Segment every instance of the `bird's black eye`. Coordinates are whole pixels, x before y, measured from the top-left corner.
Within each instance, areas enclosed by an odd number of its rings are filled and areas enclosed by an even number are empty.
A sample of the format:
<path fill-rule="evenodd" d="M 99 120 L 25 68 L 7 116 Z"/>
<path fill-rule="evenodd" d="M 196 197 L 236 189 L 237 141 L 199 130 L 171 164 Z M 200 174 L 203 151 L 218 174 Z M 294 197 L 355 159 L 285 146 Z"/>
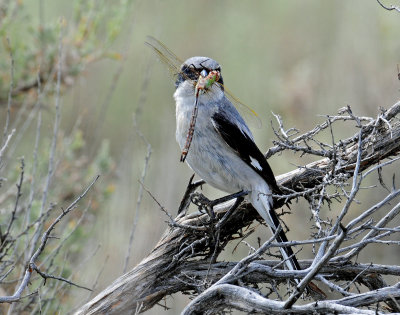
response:
<path fill-rule="evenodd" d="M 187 80 L 197 80 L 199 75 L 198 70 L 193 66 L 195 65 L 185 65 L 187 64 L 183 65 L 180 72 L 178 73 L 176 82 L 175 83 L 176 89 L 179 85 L 179 84 Z"/>
<path fill-rule="evenodd" d="M 195 67 L 194 65 L 188 65 L 190 66 L 184 65 L 182 68 L 182 73 L 185 77 L 187 79 L 193 80 L 197 80 L 197 79 L 199 75 L 198 71 Z"/>

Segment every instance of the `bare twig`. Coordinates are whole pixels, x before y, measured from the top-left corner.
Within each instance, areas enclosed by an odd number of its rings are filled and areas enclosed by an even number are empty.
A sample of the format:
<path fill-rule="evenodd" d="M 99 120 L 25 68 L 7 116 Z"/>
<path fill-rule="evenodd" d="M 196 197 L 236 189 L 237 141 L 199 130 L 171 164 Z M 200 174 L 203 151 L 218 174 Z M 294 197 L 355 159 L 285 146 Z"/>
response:
<path fill-rule="evenodd" d="M 201 299 L 195 299 L 183 310 L 182 315 L 197 314 L 209 314 L 206 310 L 211 310 L 215 311 L 222 310 L 229 307 L 251 313 L 278 314 L 286 314 L 284 303 L 265 298 L 252 290 L 228 284 L 221 284 L 208 291 L 207 294 L 201 295 Z M 290 310 L 291 314 L 333 313 L 348 314 L 368 314 L 372 315 L 376 314 L 374 311 L 360 310 L 354 307 L 342 305 L 338 303 L 332 302 L 318 301 L 320 302 L 311 303 L 299 306 L 293 306 Z M 387 293 L 386 298 L 389 298 Z"/>
<path fill-rule="evenodd" d="M 8 37 L 6 38 L 9 52 L 10 62 L 10 84 L 8 98 L 7 105 L 7 109 L 6 120 L 3 133 L 2 143 L 2 147 L 5 147 L 6 138 L 7 136 L 10 118 L 10 114 L 12 102 L 12 95 L 14 87 L 14 60 L 12 52 L 12 48 Z M 1 163 L 1 159 L 0 157 L 0 161 Z M 0 156 L 1 158 L 1 153 Z"/>
<path fill-rule="evenodd" d="M 10 233 L 11 228 L 16 218 L 16 213 L 17 211 L 20 198 L 22 195 L 22 186 L 24 177 L 25 167 L 24 160 L 22 157 L 21 162 L 21 170 L 20 179 L 16 186 L 17 188 L 16 200 L 15 202 L 13 212 L 12 210 L 10 221 L 7 227 L 6 233 L 3 235 L 1 235 L 1 248 L 8 237 Z"/>
<path fill-rule="evenodd" d="M 48 193 L 53 176 L 54 170 L 54 164 L 58 133 L 59 128 L 61 111 L 60 104 L 60 94 L 61 78 L 62 66 L 63 50 L 62 41 L 63 31 L 63 27 L 61 27 L 59 37 L 58 57 L 57 72 L 56 96 L 55 101 L 55 108 L 56 112 L 53 130 L 53 134 L 49 157 L 48 172 L 44 189 L 43 191 L 42 200 L 39 216 L 42 215 L 46 206 Z M 32 253 L 37 244 L 38 239 L 40 234 L 42 230 L 42 226 L 38 225 L 35 231 L 33 239 L 31 245 L 30 253 Z"/>
<path fill-rule="evenodd" d="M 93 290 L 89 288 L 84 286 L 79 285 L 69 280 L 62 277 L 52 275 L 41 271 L 35 263 L 30 263 L 30 268 L 31 268 L 37 272 L 44 280 L 44 285 L 46 284 L 46 280 L 49 279 L 54 279 L 60 281 L 65 282 L 73 286 L 87 290 L 91 291 Z"/>
<path fill-rule="evenodd" d="M 102 266 L 99 271 L 92 286 L 92 290 L 91 290 L 90 294 L 87 299 L 88 301 L 93 295 L 93 293 L 96 289 L 100 278 L 106 266 L 109 259 L 109 255 L 107 255 L 104 261 Z"/>
<path fill-rule="evenodd" d="M 217 282 L 214 284 L 217 285 L 225 283 L 231 283 L 241 276 L 240 274 L 244 271 L 248 264 L 249 264 L 253 261 L 261 257 L 261 256 L 266 250 L 270 248 L 272 243 L 280 232 L 281 230 L 281 226 L 279 226 L 272 237 L 261 246 L 257 251 L 250 255 L 249 255 L 244 258 L 229 272 Z"/>
<path fill-rule="evenodd" d="M 372 229 L 360 242 L 356 244 L 355 248 L 353 249 L 348 253 L 342 257 L 338 258 L 339 259 L 344 259 L 349 260 L 353 257 L 360 253 L 361 250 L 380 233 L 381 229 Z M 389 211 L 375 226 L 375 228 L 381 228 L 383 227 L 397 216 L 400 211 L 400 203 L 399 203 Z M 392 242 L 388 241 L 383 242 L 386 244 L 390 244 Z M 391 229 L 391 231 L 396 231 L 398 230 Z M 376 239 L 375 242 L 377 242 Z"/>
<path fill-rule="evenodd" d="M 83 199 L 88 192 L 95 183 L 100 176 L 96 176 L 95 178 L 83 192 L 80 196 L 75 199 L 53 222 L 46 230 L 43 234 L 41 239 L 41 243 L 39 246 L 30 258 L 26 268 L 24 276 L 15 293 L 11 296 L 6 296 L 0 297 L 0 303 L 8 303 L 15 302 L 20 300 L 23 292 L 27 286 L 31 278 L 32 274 L 35 269 L 36 263 L 35 263 L 45 248 L 48 241 L 51 236 L 50 234 L 58 223 L 70 212 L 75 209 L 80 200 Z"/>
<path fill-rule="evenodd" d="M 4 142 L 1 148 L 0 149 L 0 163 L 1 165 L 3 155 L 12 137 L 15 133 L 16 130 L 14 128 L 9 135 L 4 139 Z"/>
<path fill-rule="evenodd" d="M 400 7 L 394 6 L 395 5 L 390 5 L 390 7 L 383 5 L 381 1 L 379 0 L 376 1 L 380 4 L 380 6 L 383 8 L 389 11 L 396 10 L 394 11 L 400 12 Z"/>
<path fill-rule="evenodd" d="M 39 110 L 37 120 L 36 132 L 34 149 L 33 154 L 33 161 L 31 177 L 31 182 L 28 201 L 25 218 L 26 229 L 29 227 L 30 223 L 31 212 L 32 206 L 34 199 L 35 190 L 36 176 L 36 171 L 38 163 L 38 152 L 40 136 L 41 132 L 42 114 L 40 107 Z M 40 80 L 38 80 L 38 96 L 37 105 L 39 106 L 41 92 L 40 91 L 41 87 Z M 26 240 L 26 249 L 29 245 L 28 237 Z M 29 253 L 27 252 L 24 254 L 26 255 L 25 259 L 27 260 Z"/>
<path fill-rule="evenodd" d="M 306 287 L 316 275 L 329 260 L 335 253 L 341 244 L 344 239 L 346 235 L 346 229 L 343 227 L 341 227 L 342 231 L 339 234 L 335 239 L 325 254 L 317 263 L 313 264 L 312 268 L 308 274 L 301 281 L 296 288 L 296 292 L 293 293 L 284 304 L 284 308 L 287 309 L 291 308 L 293 305 L 299 298 L 303 292 Z"/>
<path fill-rule="evenodd" d="M 139 185 L 139 189 L 138 194 L 136 205 L 135 214 L 130 235 L 128 249 L 124 264 L 123 273 L 125 273 L 127 269 L 129 262 L 135 232 L 139 216 L 139 211 L 142 200 L 143 194 L 143 185 Z M 144 166 L 141 174 L 140 183 L 144 182 L 146 176 L 152 150 L 152 148 L 150 144 L 139 129 L 137 127 L 135 117 L 133 120 L 135 129 L 136 127 L 136 132 L 142 140 L 147 146 L 147 152 L 145 158 Z"/>
<path fill-rule="evenodd" d="M 271 292 L 290 279 L 299 279 L 300 283 L 295 292 L 279 304 L 275 300 L 262 298 L 261 303 L 274 303 L 272 309 L 258 308 L 260 304 L 254 302 L 252 311 L 285 313 L 284 307 L 290 307 L 290 313 L 309 313 L 317 306 L 317 312 L 367 313 L 373 315 L 375 311 L 356 309 L 351 301 L 367 307 L 375 307 L 375 302 L 385 302 L 391 310 L 396 310 L 395 303 L 387 300 L 397 297 L 396 293 L 389 299 L 388 294 L 395 292 L 395 287 L 389 288 L 381 277 L 386 274 L 400 274 L 399 266 L 356 265 L 341 256 L 340 251 L 347 248 L 348 254 L 354 249 L 348 246 L 365 246 L 370 243 L 399 244 L 393 235 L 398 235 L 400 227 L 388 225 L 396 214 L 397 206 L 379 223 L 374 223 L 372 215 L 376 215 L 378 210 L 400 195 L 395 188 L 380 202 L 363 212 L 346 226 L 342 226 L 357 199 L 357 193 L 364 188 L 367 176 L 378 169 L 397 164 L 396 160 L 382 162 L 382 160 L 398 155 L 400 151 L 400 123 L 396 116 L 400 113 L 400 101 L 389 109 L 381 111 L 375 119 L 366 119 L 356 116 L 348 106 L 336 117 L 328 117 L 325 123 L 304 134 L 293 139 L 294 129 L 285 130 L 280 122 L 279 141 L 284 144 L 275 146 L 277 153 L 284 148 L 295 151 L 302 146 L 306 152 L 317 151 L 327 157 L 277 177 L 287 195 L 272 197 L 288 201 L 303 196 L 313 204 L 315 211 L 334 202 L 346 200 L 336 220 L 319 218 L 320 214 L 314 215 L 319 224 L 317 238 L 313 240 L 297 240 L 281 244 L 274 242 L 268 243 L 268 248 L 291 245 L 314 246 L 321 244 L 312 263 L 299 261 L 304 270 L 290 271 L 279 269 L 280 261 L 267 263 L 252 260 L 254 253 L 241 261 L 252 261 L 243 265 L 232 262 L 214 262 L 207 260 L 233 240 L 241 239 L 249 231 L 253 231 L 253 221 L 260 218 L 248 203 L 244 202 L 226 224 L 221 224 L 217 234 L 210 235 L 210 223 L 219 224 L 234 201 L 213 208 L 215 220 L 210 220 L 209 214 L 200 212 L 187 214 L 183 211 L 175 218 L 156 201 L 170 219 L 169 227 L 151 253 L 131 271 L 117 279 L 107 288 L 78 310 L 76 314 L 116 314 L 139 308 L 144 311 L 152 307 L 167 295 L 177 292 L 195 291 L 199 294 L 187 308 L 195 312 L 202 312 L 206 302 L 208 312 L 213 313 L 230 308 L 250 311 L 247 307 L 241 308 L 243 303 L 253 302 L 248 294 L 238 302 L 230 295 L 218 290 L 225 287 L 245 293 L 254 292 L 253 288 L 264 283 Z M 309 304 L 305 306 L 294 305 L 302 291 L 313 278 L 321 281 L 346 298 Z M 334 121 L 351 121 L 358 130 L 356 134 L 346 139 L 337 141 L 333 136 L 335 129 Z M 313 137 L 323 130 L 331 133 L 329 139 L 337 143 L 325 143 L 313 141 Z M 362 285 L 370 291 L 365 296 L 354 290 L 348 292 L 342 287 L 343 283 L 353 288 Z M 384 294 L 371 299 L 377 288 L 385 289 Z M 215 235 L 218 239 L 219 249 L 215 252 Z M 219 304 L 212 304 L 215 297 Z M 384 308 L 379 306 L 378 311 Z"/>

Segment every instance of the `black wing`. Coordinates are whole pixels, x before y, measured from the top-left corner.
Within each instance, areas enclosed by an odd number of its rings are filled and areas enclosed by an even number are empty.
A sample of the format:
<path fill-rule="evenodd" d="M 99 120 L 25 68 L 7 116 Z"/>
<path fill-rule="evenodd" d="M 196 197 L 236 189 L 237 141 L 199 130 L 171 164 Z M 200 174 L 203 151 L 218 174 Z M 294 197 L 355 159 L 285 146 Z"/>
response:
<path fill-rule="evenodd" d="M 242 160 L 262 177 L 270 187 L 273 193 L 278 194 L 282 194 L 282 193 L 276 182 L 273 172 L 267 161 L 252 139 L 247 133 L 242 131 L 238 126 L 229 120 L 221 113 L 217 112 L 212 117 L 214 127 L 228 145 L 239 155 Z"/>
<path fill-rule="evenodd" d="M 241 159 L 262 177 L 270 187 L 273 193 L 278 194 L 282 194 L 282 193 L 276 182 L 274 175 L 267 161 L 252 139 L 247 133 L 242 131 L 238 126 L 226 118 L 226 116 L 220 113 L 215 113 L 212 118 L 214 127 L 228 145 L 239 155 Z M 284 247 L 280 249 L 284 251 L 293 270 L 301 270 L 298 262 L 291 248 L 292 247 Z M 271 228 L 274 234 L 280 223 L 278 217 L 273 208 L 271 208 L 269 212 L 274 225 Z M 283 230 L 281 230 L 277 236 L 277 242 L 289 242 Z M 278 202 L 278 206 L 283 205 L 283 201 Z"/>

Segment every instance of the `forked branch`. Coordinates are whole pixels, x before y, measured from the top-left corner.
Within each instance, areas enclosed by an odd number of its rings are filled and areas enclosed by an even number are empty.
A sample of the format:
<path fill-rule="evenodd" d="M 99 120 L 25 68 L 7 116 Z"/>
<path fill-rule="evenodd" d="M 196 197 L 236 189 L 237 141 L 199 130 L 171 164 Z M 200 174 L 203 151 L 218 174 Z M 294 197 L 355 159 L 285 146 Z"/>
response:
<path fill-rule="evenodd" d="M 260 219 L 250 204 L 243 202 L 227 221 L 224 217 L 233 202 L 214 207 L 213 218 L 203 211 L 187 214 L 183 211 L 174 219 L 152 252 L 133 269 L 119 278 L 76 312 L 76 314 L 119 314 L 134 310 L 144 311 L 152 307 L 163 298 L 177 292 L 195 292 L 199 295 L 185 310 L 186 314 L 201 313 L 206 305 L 213 312 L 226 308 L 235 308 L 247 311 L 282 313 L 285 307 L 290 307 L 290 313 L 306 313 L 310 311 L 311 304 L 303 306 L 292 305 L 299 298 L 295 293 L 289 302 L 280 297 L 275 286 L 287 283 L 287 279 L 297 278 L 302 279 L 308 274 L 342 295 L 343 299 L 329 300 L 312 304 L 319 312 L 332 312 L 370 314 L 376 312 L 358 307 L 376 307 L 375 303 L 387 301 L 385 306 L 395 311 L 400 311 L 397 300 L 398 285 L 389 287 L 382 278 L 383 274 L 398 275 L 400 271 L 397 266 L 355 265 L 350 261 L 358 247 L 362 250 L 366 244 L 383 242 L 387 244 L 399 244 L 395 237 L 389 241 L 387 237 L 399 232 L 399 227 L 387 227 L 394 215 L 375 223 L 372 216 L 391 200 L 398 198 L 400 191 L 394 185 L 387 197 L 369 209 L 342 229 L 338 229 L 352 204 L 363 180 L 371 173 L 368 169 L 376 171 L 392 163 L 396 163 L 396 159 L 389 160 L 400 152 L 400 123 L 397 117 L 400 111 L 400 101 L 387 110 L 382 110 L 376 118 L 356 117 L 348 106 L 336 116 L 327 116 L 327 121 L 301 136 L 283 130 L 283 124 L 279 123 L 281 132 L 275 131 L 278 139 L 268 152 L 268 156 L 284 150 L 300 151 L 303 155 L 318 151 L 324 158 L 277 177 L 278 182 L 282 185 L 286 195 L 273 197 L 289 201 L 303 196 L 309 202 L 318 231 L 313 239 L 279 244 L 271 243 L 267 246 L 308 245 L 320 246 L 312 262 L 300 262 L 304 271 L 285 271 L 276 267 L 282 265 L 280 261 L 267 262 L 249 260 L 231 280 L 217 285 L 213 285 L 237 265 L 233 262 L 214 262 L 213 258 L 232 240 L 244 237 L 253 230 L 252 221 Z M 314 140 L 314 136 L 323 131 L 334 132 L 334 121 L 353 122 L 358 130 L 353 136 L 333 143 L 323 143 Z M 340 216 L 327 222 L 319 218 L 319 208 L 336 200 L 345 200 Z M 263 283 L 269 284 L 270 293 L 263 296 L 252 288 Z M 354 285 L 362 285 L 371 291 L 364 294 L 353 293 L 349 287 Z M 212 309 L 212 301 L 218 297 L 219 306 Z M 268 298 L 272 294 L 278 295 L 278 301 Z M 399 208 L 395 205 L 390 213 L 396 213 Z M 227 224 L 217 224 L 223 217 Z M 355 175 L 350 187 L 348 181 Z"/>

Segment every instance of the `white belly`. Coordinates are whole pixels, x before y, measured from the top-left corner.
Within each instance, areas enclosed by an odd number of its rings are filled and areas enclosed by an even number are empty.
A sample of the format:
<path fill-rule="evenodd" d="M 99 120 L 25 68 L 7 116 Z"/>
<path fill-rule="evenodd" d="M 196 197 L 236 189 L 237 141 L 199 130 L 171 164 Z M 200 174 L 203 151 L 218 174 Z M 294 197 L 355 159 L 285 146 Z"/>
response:
<path fill-rule="evenodd" d="M 191 144 L 187 156 L 186 161 L 194 172 L 209 184 L 223 191 L 230 193 L 234 193 L 243 190 L 251 190 L 250 183 L 254 182 L 255 178 L 262 179 L 256 172 L 244 163 L 236 153 L 229 147 L 215 130 L 212 124 L 211 117 L 211 113 L 204 111 L 204 107 L 199 104 L 198 116 L 196 120 L 195 129 Z M 176 117 L 177 121 L 176 139 L 182 151 L 185 145 L 191 117 L 191 108 L 183 108 L 179 101 L 177 103 L 177 113 Z"/>

